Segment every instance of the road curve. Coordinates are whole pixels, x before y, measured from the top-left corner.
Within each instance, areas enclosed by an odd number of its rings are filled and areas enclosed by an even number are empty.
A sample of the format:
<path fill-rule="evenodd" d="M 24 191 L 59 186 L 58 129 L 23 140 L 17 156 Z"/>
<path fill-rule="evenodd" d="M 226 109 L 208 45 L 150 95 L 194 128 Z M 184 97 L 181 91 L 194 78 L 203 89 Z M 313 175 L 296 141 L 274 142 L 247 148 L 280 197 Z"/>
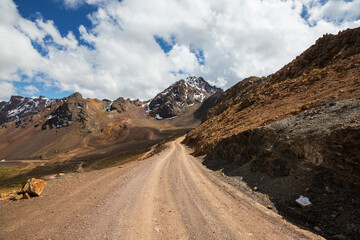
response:
<path fill-rule="evenodd" d="M 300 229 L 285 220 L 280 216 L 257 203 L 235 188 L 224 182 L 211 171 L 207 169 L 196 159 L 189 155 L 188 150 L 180 143 L 182 138 L 170 143 L 165 151 L 146 160 L 129 163 L 121 168 L 113 168 L 70 176 L 51 181 L 42 197 L 16 202 L 4 201 L 0 203 L 0 239 L 323 239 L 313 233 Z"/>

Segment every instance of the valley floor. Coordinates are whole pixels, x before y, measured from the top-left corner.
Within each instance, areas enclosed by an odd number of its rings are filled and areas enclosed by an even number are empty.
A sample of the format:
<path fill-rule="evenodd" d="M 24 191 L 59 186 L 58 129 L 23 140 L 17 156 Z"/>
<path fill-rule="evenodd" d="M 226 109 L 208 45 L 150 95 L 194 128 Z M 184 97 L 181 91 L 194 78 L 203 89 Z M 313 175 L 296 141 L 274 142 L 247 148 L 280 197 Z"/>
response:
<path fill-rule="evenodd" d="M 212 171 L 204 167 L 199 160 L 190 155 L 188 149 L 180 144 L 182 138 L 168 144 L 169 148 L 159 154 L 145 160 L 132 162 L 123 166 L 68 176 L 50 181 L 42 196 L 37 198 L 15 202 L 6 201 L 0 202 L 0 239 L 183 239 L 322 239 L 321 237 L 300 228 L 288 222 L 279 215 L 259 204 L 236 188 L 224 182 Z"/>

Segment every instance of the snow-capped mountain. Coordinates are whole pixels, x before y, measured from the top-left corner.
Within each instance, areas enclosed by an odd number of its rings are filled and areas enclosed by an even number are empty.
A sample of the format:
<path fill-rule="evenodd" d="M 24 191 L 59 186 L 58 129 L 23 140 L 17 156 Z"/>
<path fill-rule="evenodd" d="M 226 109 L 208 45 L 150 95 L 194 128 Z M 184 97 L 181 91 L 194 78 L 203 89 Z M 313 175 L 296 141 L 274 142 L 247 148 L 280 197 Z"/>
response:
<path fill-rule="evenodd" d="M 8 102 L 4 101 L 0 102 L 0 125 L 27 116 L 43 111 L 53 100 L 46 98 L 42 96 L 38 97 L 31 97 L 33 98 L 18 96 L 12 96 Z"/>
<path fill-rule="evenodd" d="M 206 81 L 202 78 L 193 77 L 189 77 L 178 81 L 160 93 L 155 96 L 148 104 L 147 110 L 150 115 L 158 119 L 173 118 L 177 116 L 182 110 L 188 106 L 191 106 L 198 103 L 201 103 L 207 98 L 213 94 L 218 92 L 222 92 L 222 89 L 212 86 Z"/>

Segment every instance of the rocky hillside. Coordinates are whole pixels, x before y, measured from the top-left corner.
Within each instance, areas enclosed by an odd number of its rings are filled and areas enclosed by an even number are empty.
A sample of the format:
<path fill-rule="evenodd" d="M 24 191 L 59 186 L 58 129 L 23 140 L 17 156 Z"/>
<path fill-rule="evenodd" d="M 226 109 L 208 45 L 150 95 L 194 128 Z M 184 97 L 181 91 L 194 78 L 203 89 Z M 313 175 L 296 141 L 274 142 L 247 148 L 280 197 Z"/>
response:
<path fill-rule="evenodd" d="M 304 112 L 296 116 L 277 121 L 265 126 L 247 130 L 222 140 L 208 155 L 206 164 L 215 167 L 218 165 L 227 166 L 232 165 L 235 169 L 241 166 L 249 163 L 252 170 L 256 172 L 261 172 L 273 176 L 287 176 L 293 173 L 303 165 L 324 166 L 335 169 L 349 182 L 353 182 L 360 183 L 360 156 L 358 151 L 360 146 L 360 98 L 356 99 L 329 103 L 324 103 L 323 105 Z"/>
<path fill-rule="evenodd" d="M 72 122 L 83 122 L 86 118 L 86 112 L 85 110 L 87 106 L 86 101 L 80 93 L 74 93 L 68 97 L 57 101 L 57 106 L 50 114 L 46 121 L 41 127 L 45 130 L 47 127 L 52 128 L 59 128 L 71 126 Z"/>
<path fill-rule="evenodd" d="M 0 125 L 9 122 L 43 111 L 43 110 L 53 101 L 49 99 L 42 96 L 37 98 L 33 97 L 31 98 L 19 96 L 12 96 L 8 102 L 4 101 L 0 102 Z"/>
<path fill-rule="evenodd" d="M 358 225 L 353 223 L 357 222 L 360 216 L 358 209 L 360 205 L 360 157 L 359 153 L 360 145 L 360 98 L 356 99 L 326 103 L 293 117 L 274 122 L 268 125 L 247 130 L 220 141 L 212 151 L 208 153 L 204 164 L 213 169 L 226 168 L 222 171 L 231 176 L 240 176 L 249 185 L 270 196 L 280 212 L 287 217 L 314 230 L 330 239 L 360 239 L 360 229 Z M 301 195 L 308 197 L 313 205 L 306 210 L 296 205 L 295 200 Z"/>
<path fill-rule="evenodd" d="M 360 154 L 360 124 L 360 28 L 343 31 L 336 35 L 325 35 L 306 51 L 276 73 L 264 78 L 250 77 L 230 88 L 215 101 L 214 107 L 209 110 L 205 122 L 187 135 L 185 142 L 195 148 L 195 154 L 207 154 L 204 164 L 213 169 L 223 169 L 228 175 L 239 176 L 249 185 L 268 195 L 282 214 L 290 219 L 308 227 L 330 239 L 359 239 L 360 229 L 355 223 L 360 217 L 360 212 L 356 210 L 360 205 Z M 294 201 L 301 195 L 309 197 L 314 207 L 306 209 L 299 208 Z"/>
<path fill-rule="evenodd" d="M 188 78 L 180 80 L 169 87 L 162 92 L 156 95 L 148 104 L 147 109 L 150 115 L 160 120 L 160 119 L 173 118 L 179 115 L 180 112 L 187 107 L 195 104 L 199 104 L 209 97 L 215 93 L 222 92 L 221 89 L 211 85 L 202 78 L 192 77 L 188 77 Z"/>
<path fill-rule="evenodd" d="M 43 130 L 55 128 L 58 129 L 71 126 L 74 123 L 80 123 L 80 131 L 89 133 L 96 132 L 100 131 L 99 124 L 99 119 L 97 119 L 99 116 L 98 112 L 105 112 L 107 108 L 107 103 L 96 99 L 84 99 L 80 93 L 76 92 L 68 97 L 54 101 L 53 106 L 48 106 L 54 108 L 53 110 L 42 125 Z"/>
<path fill-rule="evenodd" d="M 240 102 L 241 102 L 242 108 L 252 104 L 252 100 L 247 98 L 248 94 L 260 84 L 264 78 L 253 77 L 249 77 L 241 81 L 223 93 L 218 96 L 216 100 L 213 104 L 214 106 L 209 109 L 204 119 L 205 120 L 220 114 L 226 110 L 230 107 Z M 248 99 L 248 101 L 246 100 L 243 99 Z"/>
<path fill-rule="evenodd" d="M 143 104 L 142 102 L 137 99 L 137 100 L 123 99 L 125 98 L 121 97 L 116 100 L 112 102 L 109 102 L 109 107 L 108 105 L 107 111 L 111 111 L 115 110 L 119 113 L 125 112 L 135 108 L 137 107 L 141 107 Z"/>
<path fill-rule="evenodd" d="M 275 121 L 290 117 L 323 104 L 341 100 L 352 99 L 360 96 L 360 28 L 343 31 L 336 35 L 326 35 L 293 61 L 276 73 L 265 78 L 251 77 L 237 84 L 223 93 L 216 102 L 214 107 L 210 109 L 206 121 L 196 129 L 187 135 L 185 142 L 194 147 L 197 154 L 207 153 L 213 149 L 219 141 L 246 130 L 269 124 Z"/>

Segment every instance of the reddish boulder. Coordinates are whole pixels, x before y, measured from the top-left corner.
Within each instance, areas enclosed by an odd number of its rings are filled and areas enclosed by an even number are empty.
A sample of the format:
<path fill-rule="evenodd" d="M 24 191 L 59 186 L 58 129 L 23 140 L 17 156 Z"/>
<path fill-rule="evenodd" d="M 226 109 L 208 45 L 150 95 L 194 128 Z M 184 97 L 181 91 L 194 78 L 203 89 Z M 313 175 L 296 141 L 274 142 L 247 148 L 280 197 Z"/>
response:
<path fill-rule="evenodd" d="M 39 196 L 42 192 L 46 185 L 47 184 L 46 181 L 40 179 L 30 178 L 32 179 L 28 179 L 27 182 L 22 188 L 19 192 L 20 193 L 27 193 L 31 196 Z"/>

